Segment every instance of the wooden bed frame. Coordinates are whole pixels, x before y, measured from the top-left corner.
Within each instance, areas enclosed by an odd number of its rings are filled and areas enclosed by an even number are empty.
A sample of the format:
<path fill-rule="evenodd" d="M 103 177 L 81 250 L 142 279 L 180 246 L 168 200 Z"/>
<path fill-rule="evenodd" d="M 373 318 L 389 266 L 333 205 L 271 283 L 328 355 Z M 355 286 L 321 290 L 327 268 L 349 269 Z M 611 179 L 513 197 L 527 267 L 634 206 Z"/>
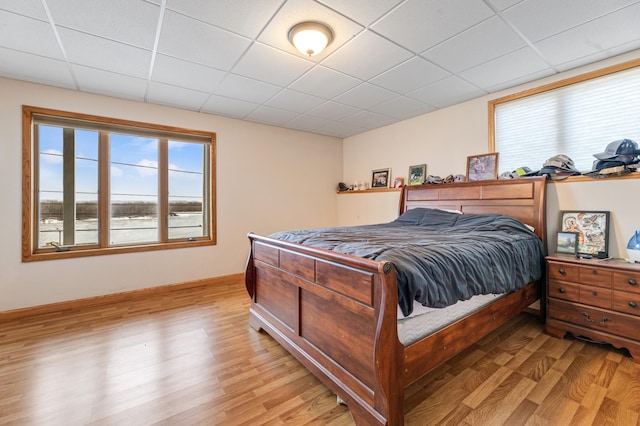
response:
<path fill-rule="evenodd" d="M 531 283 L 452 324 L 406 347 L 399 342 L 397 331 L 397 286 L 394 268 L 388 262 L 379 262 L 250 234 L 251 249 L 245 275 L 246 288 L 252 300 L 250 311 L 250 325 L 257 330 L 265 330 L 327 386 L 346 402 L 357 425 L 403 425 L 404 388 L 509 320 L 538 300 L 543 300 L 539 283 Z M 511 215 L 534 227 L 537 234 L 545 242 L 545 177 L 403 187 L 399 213 L 415 207 L 434 207 L 460 210 L 466 213 L 501 213 Z M 544 318 L 544 308 L 541 304 L 541 317 Z"/>

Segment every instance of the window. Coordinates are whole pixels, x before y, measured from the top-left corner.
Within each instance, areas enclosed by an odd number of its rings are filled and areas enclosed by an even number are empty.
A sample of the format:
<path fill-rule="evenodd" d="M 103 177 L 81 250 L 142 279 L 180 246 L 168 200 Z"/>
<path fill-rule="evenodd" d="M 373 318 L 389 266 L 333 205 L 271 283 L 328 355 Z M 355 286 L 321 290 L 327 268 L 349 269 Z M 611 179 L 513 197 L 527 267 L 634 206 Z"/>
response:
<path fill-rule="evenodd" d="M 215 173 L 215 133 L 204 132 L 24 106 L 23 111 L 23 261 L 196 246 L 215 244 L 215 186 L 213 180 Z"/>
<path fill-rule="evenodd" d="M 490 138 L 490 152 L 500 152 L 499 172 L 512 171 L 521 166 L 527 166 L 534 170 L 540 169 L 546 160 L 557 154 L 567 154 L 574 162 L 577 169 L 584 172 L 592 170 L 595 159 L 594 154 L 603 152 L 609 143 L 621 139 L 630 139 L 640 143 L 640 128 L 637 118 L 640 114 L 640 59 L 575 77 L 521 93 L 494 100 L 489 102 Z"/>

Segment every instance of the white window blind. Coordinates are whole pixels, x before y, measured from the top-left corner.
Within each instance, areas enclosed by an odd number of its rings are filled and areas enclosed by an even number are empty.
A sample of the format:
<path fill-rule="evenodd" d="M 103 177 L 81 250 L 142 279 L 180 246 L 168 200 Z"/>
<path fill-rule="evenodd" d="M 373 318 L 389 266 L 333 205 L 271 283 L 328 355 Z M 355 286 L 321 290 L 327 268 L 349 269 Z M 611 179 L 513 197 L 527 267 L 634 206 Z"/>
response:
<path fill-rule="evenodd" d="M 591 170 L 596 159 L 593 154 L 603 152 L 609 143 L 622 138 L 640 142 L 640 66 L 614 73 L 495 105 L 495 148 L 499 155 L 499 172 L 512 171 L 524 165 L 537 171 L 549 157 L 559 154 L 568 155 L 574 162 L 577 169 L 583 172 Z"/>

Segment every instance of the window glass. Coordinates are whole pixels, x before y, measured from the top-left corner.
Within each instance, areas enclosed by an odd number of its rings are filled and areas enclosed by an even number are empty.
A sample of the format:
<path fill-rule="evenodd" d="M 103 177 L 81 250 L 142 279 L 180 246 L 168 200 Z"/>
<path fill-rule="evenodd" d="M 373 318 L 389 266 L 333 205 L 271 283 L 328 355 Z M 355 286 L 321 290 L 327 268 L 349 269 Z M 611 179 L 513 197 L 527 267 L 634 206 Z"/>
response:
<path fill-rule="evenodd" d="M 95 131 L 80 130 L 76 129 L 75 136 L 75 245 L 95 245 L 99 243 L 98 211 L 98 147 L 99 133 Z"/>
<path fill-rule="evenodd" d="M 168 150 L 169 171 L 168 175 L 169 199 L 169 224 L 168 235 L 170 239 L 183 238 L 192 238 L 205 236 L 207 232 L 203 209 L 206 189 L 204 183 L 204 168 L 206 163 L 205 150 L 202 145 L 177 141 L 169 141 Z"/>
<path fill-rule="evenodd" d="M 38 138 L 37 150 L 39 154 L 38 162 L 39 166 L 38 173 L 38 189 L 37 197 L 39 218 L 38 247 L 50 247 L 52 243 L 62 245 L 63 241 L 63 162 L 63 128 L 49 126 L 38 126 L 37 132 Z"/>

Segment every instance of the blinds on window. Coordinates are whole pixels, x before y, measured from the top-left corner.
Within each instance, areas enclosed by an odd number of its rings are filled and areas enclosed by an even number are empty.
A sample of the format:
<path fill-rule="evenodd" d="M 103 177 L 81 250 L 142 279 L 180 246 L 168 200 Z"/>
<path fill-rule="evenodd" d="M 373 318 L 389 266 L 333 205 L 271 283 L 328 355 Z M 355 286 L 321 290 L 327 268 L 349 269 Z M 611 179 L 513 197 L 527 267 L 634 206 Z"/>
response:
<path fill-rule="evenodd" d="M 511 171 L 525 165 L 534 170 L 539 170 L 547 159 L 557 154 L 567 154 L 574 162 L 577 169 L 584 172 L 591 170 L 596 159 L 593 154 L 603 152 L 609 143 L 623 138 L 640 142 L 640 66 L 506 102 L 495 105 L 495 147 L 500 156 L 499 172 Z"/>

